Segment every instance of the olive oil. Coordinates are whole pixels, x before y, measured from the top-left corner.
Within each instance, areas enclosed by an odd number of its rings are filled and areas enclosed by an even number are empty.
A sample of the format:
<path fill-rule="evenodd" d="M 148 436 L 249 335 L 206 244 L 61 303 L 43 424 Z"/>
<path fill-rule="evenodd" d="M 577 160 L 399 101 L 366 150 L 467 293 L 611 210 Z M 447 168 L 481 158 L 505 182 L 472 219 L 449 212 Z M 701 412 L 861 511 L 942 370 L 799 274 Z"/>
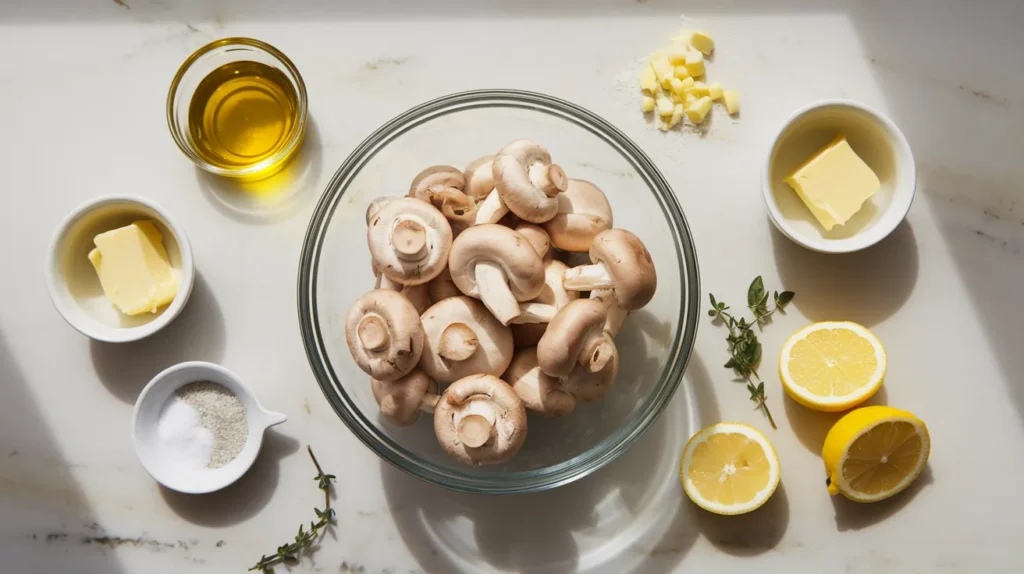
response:
<path fill-rule="evenodd" d="M 292 83 L 282 71 L 262 63 L 253 61 L 238 61 L 225 64 L 209 73 L 199 84 L 190 102 L 188 118 L 189 131 L 195 151 L 207 162 L 220 168 L 236 170 L 254 166 L 276 156 L 294 141 L 294 130 L 302 129 L 300 125 L 298 96 Z M 280 157 L 252 175 L 258 178 L 271 175 L 283 166 L 290 157 Z M 291 151 L 298 149 L 296 144 Z"/>

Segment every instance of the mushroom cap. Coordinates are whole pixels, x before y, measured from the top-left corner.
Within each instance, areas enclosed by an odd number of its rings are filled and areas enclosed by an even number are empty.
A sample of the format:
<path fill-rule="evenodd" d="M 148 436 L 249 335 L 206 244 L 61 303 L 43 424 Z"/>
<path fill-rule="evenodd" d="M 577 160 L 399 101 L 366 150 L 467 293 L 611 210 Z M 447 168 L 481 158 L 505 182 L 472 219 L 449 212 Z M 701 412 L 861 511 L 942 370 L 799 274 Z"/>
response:
<path fill-rule="evenodd" d="M 405 197 L 394 199 L 384 204 L 370 220 L 367 230 L 367 239 L 372 258 L 377 269 L 394 282 L 406 285 L 416 285 L 425 283 L 440 274 L 447 262 L 453 239 L 451 226 L 442 213 L 428 203 L 414 198 Z M 401 257 L 395 248 L 393 238 L 395 227 L 406 222 L 412 222 L 423 229 L 425 242 L 422 256 L 414 259 Z"/>
<path fill-rule="evenodd" d="M 416 368 L 406 375 L 393 381 L 389 382 L 371 378 L 371 387 L 373 395 L 380 408 L 381 415 L 392 424 L 399 426 L 408 426 L 414 424 L 418 419 L 422 411 L 420 407 L 427 393 L 437 393 L 437 385 L 420 369 Z"/>
<path fill-rule="evenodd" d="M 492 166 L 495 185 L 504 204 L 519 217 L 531 223 L 541 223 L 549 220 L 557 214 L 558 208 L 557 200 L 541 189 L 543 179 L 548 179 L 550 187 L 559 191 L 564 191 L 569 183 L 560 167 L 552 166 L 550 155 L 546 149 L 536 142 L 524 139 L 520 139 L 512 142 L 501 149 L 495 157 Z M 551 172 L 547 172 L 551 165 Z"/>
<path fill-rule="evenodd" d="M 546 231 L 538 225 L 525 222 L 520 222 L 512 228 L 527 240 L 542 259 L 543 260 L 549 252 L 551 245 L 551 241 Z"/>
<path fill-rule="evenodd" d="M 590 182 L 578 179 L 570 179 L 567 190 L 556 196 L 557 204 L 557 214 L 542 225 L 549 235 L 552 245 L 560 249 L 575 252 L 587 252 L 596 236 L 601 232 L 611 229 L 613 225 L 612 209 L 605 195 L 600 189 Z"/>
<path fill-rule="evenodd" d="M 569 374 L 577 363 L 586 345 L 594 339 L 604 337 L 611 343 L 611 339 L 603 332 L 606 316 L 604 307 L 599 301 L 588 299 L 576 299 L 558 312 L 548 325 L 546 332 L 537 345 L 538 362 L 544 372 L 554 377 L 563 377 Z"/>
<path fill-rule="evenodd" d="M 420 359 L 420 367 L 433 379 L 442 384 L 446 384 L 473 374 L 488 374 L 499 376 L 507 369 L 514 353 L 514 345 L 511 330 L 502 324 L 477 300 L 463 296 L 443 299 L 426 310 L 421 319 L 424 333 L 424 347 Z M 467 359 L 460 361 L 449 361 L 440 355 L 442 335 L 449 326 L 459 323 L 467 325 L 477 337 L 476 349 Z"/>
<path fill-rule="evenodd" d="M 445 299 L 462 295 L 461 291 L 457 288 L 452 280 L 448 267 L 445 267 L 443 271 L 436 277 L 429 282 L 428 287 L 431 304 L 437 303 Z M 421 313 L 425 311 L 425 308 Z"/>
<path fill-rule="evenodd" d="M 475 273 L 475 265 L 479 262 L 490 262 L 500 266 L 504 270 L 511 292 L 518 301 L 525 301 L 535 298 L 544 287 L 544 270 L 542 261 L 532 246 L 524 237 L 513 230 L 497 224 L 484 224 L 469 228 L 460 234 L 452 247 L 449 259 L 449 269 L 454 283 L 465 294 L 479 298 Z"/>
<path fill-rule="evenodd" d="M 619 367 L 619 357 L 617 351 L 611 355 L 605 366 L 599 372 L 590 372 L 585 366 L 577 364 L 567 376 L 560 380 L 559 388 L 581 402 L 592 402 L 600 399 L 609 391 L 616 381 Z"/>
<path fill-rule="evenodd" d="M 545 304 L 553 305 L 559 310 L 580 297 L 580 292 L 576 291 L 568 291 L 564 288 L 563 281 L 564 274 L 569 268 L 566 264 L 558 260 L 553 259 L 544 263 L 544 269 L 545 277 L 544 286 L 541 291 L 533 301 Z"/>
<path fill-rule="evenodd" d="M 610 229 L 599 234 L 595 237 L 590 249 L 590 258 L 595 263 L 603 263 L 607 268 L 614 282 L 614 296 L 623 310 L 632 311 L 642 308 L 651 300 L 656 290 L 657 280 L 655 268 L 650 254 L 641 240 L 631 232 L 621 229 Z"/>
<path fill-rule="evenodd" d="M 479 201 L 484 200 L 488 194 L 494 190 L 495 186 L 493 174 L 493 163 L 494 155 L 488 155 L 476 159 L 469 164 L 463 173 L 465 184 L 463 191 L 469 196 Z"/>
<path fill-rule="evenodd" d="M 365 218 L 368 225 L 373 218 L 379 211 L 381 207 L 396 198 L 389 196 L 381 196 L 371 200 L 371 201 L 367 208 Z"/>
<path fill-rule="evenodd" d="M 433 185 L 410 193 L 410 197 L 429 203 L 439 210 L 451 223 L 454 233 L 456 228 L 463 228 L 471 226 L 475 223 L 478 208 L 474 200 L 455 187 L 440 185 Z"/>
<path fill-rule="evenodd" d="M 446 165 L 436 165 L 427 168 L 420 172 L 412 181 L 408 195 L 422 199 L 419 195 L 432 186 L 452 187 L 460 191 L 464 189 L 466 181 L 461 170 L 452 166 Z"/>
<path fill-rule="evenodd" d="M 576 401 L 574 397 L 560 388 L 559 379 L 546 374 L 539 367 L 536 347 L 528 347 L 517 350 L 512 362 L 502 378 L 511 385 L 513 389 L 522 400 L 528 410 L 546 417 L 559 417 L 567 415 L 574 410 Z"/>
<path fill-rule="evenodd" d="M 346 318 L 346 340 L 356 364 L 371 377 L 384 381 L 392 381 L 406 375 L 418 364 L 424 345 L 424 333 L 416 309 L 408 300 L 396 291 L 376 289 L 361 296 L 353 305 Z M 359 327 L 371 323 L 375 326 L 383 326 L 385 343 L 379 350 L 372 350 L 363 344 Z"/>
<path fill-rule="evenodd" d="M 598 301 L 604 305 L 606 310 L 606 322 L 604 328 L 605 332 L 615 338 L 620 331 L 629 313 L 620 308 L 614 295 L 614 291 L 610 289 L 596 289 L 591 291 L 590 298 Z"/>
<path fill-rule="evenodd" d="M 458 380 L 450 385 L 437 403 L 434 416 L 434 428 L 439 443 L 448 454 L 464 463 L 477 465 L 499 463 L 517 454 L 525 441 L 527 429 L 526 409 L 523 402 L 508 384 L 494 375 L 476 374 Z M 473 415 L 485 418 L 491 426 L 490 436 L 480 447 L 470 447 L 459 438 L 458 428 L 462 419 Z"/>

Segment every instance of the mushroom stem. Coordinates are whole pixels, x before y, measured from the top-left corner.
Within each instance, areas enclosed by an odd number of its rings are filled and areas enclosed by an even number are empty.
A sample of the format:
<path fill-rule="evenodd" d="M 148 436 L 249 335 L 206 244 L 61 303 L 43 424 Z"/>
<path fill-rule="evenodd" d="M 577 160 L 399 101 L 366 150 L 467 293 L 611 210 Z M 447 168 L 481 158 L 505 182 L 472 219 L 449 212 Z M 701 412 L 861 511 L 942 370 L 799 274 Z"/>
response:
<path fill-rule="evenodd" d="M 475 277 L 481 300 L 487 308 L 503 325 L 507 325 L 520 314 L 520 308 L 518 302 L 508 286 L 505 273 L 501 266 L 490 262 L 478 262 L 475 267 Z"/>
<path fill-rule="evenodd" d="M 557 313 L 557 309 L 554 305 L 532 302 L 520 303 L 520 314 L 511 321 L 514 324 L 528 324 L 549 323 Z"/>
<path fill-rule="evenodd" d="M 556 164 L 545 165 L 540 163 L 532 165 L 529 172 L 530 178 L 539 189 L 549 197 L 554 197 L 558 194 L 564 192 L 568 186 L 568 179 L 563 169 Z"/>
<path fill-rule="evenodd" d="M 607 267 L 602 263 L 587 265 L 571 268 L 565 271 L 563 275 L 563 285 L 566 290 L 571 291 L 588 291 L 598 289 L 603 289 L 612 288 L 614 284 L 612 277 Z"/>
<path fill-rule="evenodd" d="M 489 440 L 493 426 L 483 415 L 471 414 L 461 418 L 457 426 L 457 435 L 462 443 L 471 448 L 477 448 L 482 446 Z"/>
<path fill-rule="evenodd" d="M 469 358 L 478 349 L 478 339 L 475 332 L 465 323 L 458 322 L 451 324 L 442 331 L 439 346 L 438 354 L 444 359 L 451 361 L 463 361 Z"/>
<path fill-rule="evenodd" d="M 385 349 L 389 343 L 389 335 L 385 321 L 381 317 L 374 315 L 366 315 L 360 322 L 357 328 L 357 335 L 361 343 L 366 350 L 375 352 Z"/>
<path fill-rule="evenodd" d="M 477 208 L 475 223 L 477 225 L 489 223 L 497 223 L 508 211 L 507 206 L 503 203 L 496 189 L 491 191 Z"/>
<path fill-rule="evenodd" d="M 594 337 L 587 343 L 579 357 L 579 363 L 593 373 L 601 371 L 611 359 L 615 352 L 614 346 L 604 337 Z"/>
<path fill-rule="evenodd" d="M 420 222 L 411 219 L 399 218 L 391 231 L 391 241 L 396 253 L 401 259 L 413 261 L 420 259 L 425 255 L 427 250 L 426 239 L 426 230 Z"/>

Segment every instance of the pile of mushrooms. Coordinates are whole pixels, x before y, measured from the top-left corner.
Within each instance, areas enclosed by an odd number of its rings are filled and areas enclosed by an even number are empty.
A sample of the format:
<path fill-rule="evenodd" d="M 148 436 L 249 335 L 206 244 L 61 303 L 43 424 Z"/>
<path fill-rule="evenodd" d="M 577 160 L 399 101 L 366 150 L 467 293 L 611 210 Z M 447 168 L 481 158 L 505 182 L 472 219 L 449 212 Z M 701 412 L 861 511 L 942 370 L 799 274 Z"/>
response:
<path fill-rule="evenodd" d="M 655 267 L 646 246 L 631 232 L 614 228 L 611 207 L 604 193 L 591 182 L 568 178 L 543 146 L 524 138 L 469 163 L 464 171 L 451 166 L 430 166 L 415 177 L 406 197 L 378 197 L 368 207 L 365 221 L 376 287 L 356 300 L 346 319 L 346 338 L 355 363 L 371 377 L 371 389 L 385 421 L 398 426 L 414 425 L 422 413 L 432 413 L 435 435 L 446 453 L 467 464 L 491 464 L 507 460 L 520 450 L 527 435 L 527 413 L 545 417 L 569 416 L 578 403 L 601 399 L 617 380 L 619 359 L 615 338 L 628 314 L 645 306 L 655 294 Z M 590 264 L 568 267 L 570 253 L 589 253 Z"/>

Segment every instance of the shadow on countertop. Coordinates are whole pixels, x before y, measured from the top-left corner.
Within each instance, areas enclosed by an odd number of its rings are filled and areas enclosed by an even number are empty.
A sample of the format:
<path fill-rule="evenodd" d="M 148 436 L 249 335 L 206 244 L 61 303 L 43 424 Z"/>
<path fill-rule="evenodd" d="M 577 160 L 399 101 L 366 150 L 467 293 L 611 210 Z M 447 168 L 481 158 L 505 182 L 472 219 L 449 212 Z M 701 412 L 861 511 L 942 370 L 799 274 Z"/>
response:
<path fill-rule="evenodd" d="M 298 450 L 300 444 L 297 440 L 270 428 L 266 433 L 261 450 L 252 467 L 235 483 L 219 491 L 201 495 L 185 494 L 160 486 L 161 495 L 170 508 L 182 518 L 194 524 L 212 527 L 228 527 L 242 522 L 255 515 L 270 501 L 279 482 L 280 470 L 280 461 Z"/>
<path fill-rule="evenodd" d="M 161 371 L 177 363 L 185 361 L 206 361 L 218 364 L 223 356 L 226 340 L 226 329 L 223 316 L 211 290 L 199 272 L 195 276 L 192 294 L 180 315 L 160 331 L 144 339 L 128 343 L 107 343 L 90 339 L 90 352 L 93 366 L 99 379 L 111 394 L 126 403 L 133 404 L 146 384 Z"/>
<path fill-rule="evenodd" d="M 850 320 L 871 328 L 896 313 L 908 300 L 917 282 L 919 266 L 918 250 L 914 234 L 909 222 L 905 220 L 891 235 L 877 244 L 861 251 L 845 254 L 828 254 L 815 252 L 798 245 L 771 226 L 772 245 L 779 277 L 786 288 L 799 294 L 791 304 L 811 321 Z"/>

